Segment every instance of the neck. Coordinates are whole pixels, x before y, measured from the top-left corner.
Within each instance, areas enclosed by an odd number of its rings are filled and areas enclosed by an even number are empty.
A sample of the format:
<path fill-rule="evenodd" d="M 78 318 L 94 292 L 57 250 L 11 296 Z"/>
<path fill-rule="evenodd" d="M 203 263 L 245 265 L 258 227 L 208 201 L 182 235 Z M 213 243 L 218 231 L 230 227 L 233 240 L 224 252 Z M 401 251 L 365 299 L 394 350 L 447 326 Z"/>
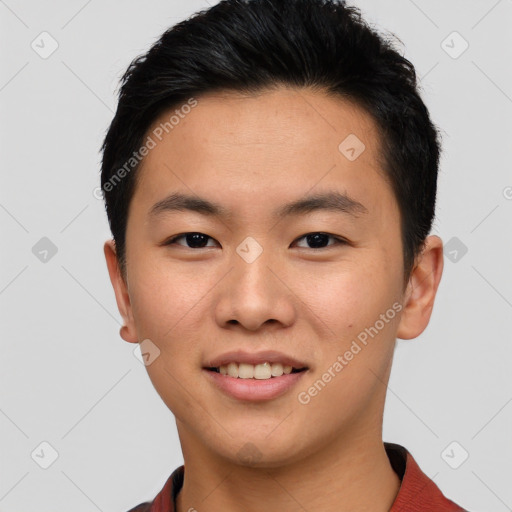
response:
<path fill-rule="evenodd" d="M 278 467 L 250 467 L 213 455 L 206 450 L 192 451 L 185 449 L 190 446 L 197 446 L 198 439 L 193 440 L 179 427 L 185 462 L 185 475 L 183 487 L 177 497 L 177 512 L 198 511 L 207 510 L 211 512 L 259 511 L 276 512 L 284 510 L 321 510 L 325 512 L 388 512 L 396 498 L 401 482 L 391 466 L 382 441 L 381 432 L 365 432 L 355 436 L 339 436 L 334 439 L 326 439 L 323 446 L 310 455 Z"/>

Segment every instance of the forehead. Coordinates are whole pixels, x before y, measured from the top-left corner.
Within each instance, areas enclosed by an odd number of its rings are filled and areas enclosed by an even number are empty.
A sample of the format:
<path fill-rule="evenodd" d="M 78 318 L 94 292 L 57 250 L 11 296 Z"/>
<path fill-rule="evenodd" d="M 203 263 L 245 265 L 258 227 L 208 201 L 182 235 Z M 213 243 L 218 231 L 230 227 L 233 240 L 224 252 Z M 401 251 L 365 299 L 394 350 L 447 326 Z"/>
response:
<path fill-rule="evenodd" d="M 180 111 L 180 104 L 162 114 L 152 125 L 145 136 L 154 139 L 155 145 L 144 159 L 138 173 L 138 194 L 157 199 L 174 188 L 219 200 L 225 199 L 234 202 L 243 197 L 248 203 L 296 199 L 300 195 L 322 188 L 349 191 L 351 196 L 365 197 L 367 201 L 377 200 L 385 194 L 391 195 L 382 170 L 378 128 L 372 118 L 355 104 L 339 97 L 328 96 L 325 92 L 282 87 L 249 94 L 223 91 L 196 97 L 197 106 Z"/>

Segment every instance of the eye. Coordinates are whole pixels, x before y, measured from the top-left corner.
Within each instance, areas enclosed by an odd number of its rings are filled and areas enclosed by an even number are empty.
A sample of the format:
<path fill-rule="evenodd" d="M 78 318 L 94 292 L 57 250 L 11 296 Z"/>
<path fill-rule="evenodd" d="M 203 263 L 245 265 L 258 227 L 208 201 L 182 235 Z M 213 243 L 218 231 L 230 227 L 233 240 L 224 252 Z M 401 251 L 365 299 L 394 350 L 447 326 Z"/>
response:
<path fill-rule="evenodd" d="M 214 240 L 214 239 L 202 233 L 196 232 L 191 232 L 175 236 L 164 243 L 163 245 L 184 245 L 177 241 L 184 239 L 187 245 L 185 247 L 194 249 L 199 248 L 209 247 L 213 247 L 216 245 L 207 245 L 208 240 Z"/>
<path fill-rule="evenodd" d="M 301 236 L 297 241 L 304 239 L 310 247 L 299 246 L 299 247 L 316 249 L 320 248 L 324 248 L 330 246 L 343 244 L 347 244 L 346 241 L 333 235 L 327 233 L 319 232 L 315 232 Z M 331 238 L 334 242 L 331 244 L 328 243 Z"/>
<path fill-rule="evenodd" d="M 209 245 L 209 241 L 215 242 L 213 238 L 203 233 L 197 232 L 190 232 L 175 236 L 164 243 L 163 245 L 177 245 L 184 246 L 188 248 L 196 249 L 208 247 L 215 247 L 215 243 Z M 295 241 L 297 242 L 304 239 L 308 245 L 298 245 L 299 247 L 313 249 L 320 249 L 332 246 L 346 244 L 346 241 L 338 237 L 322 232 L 314 232 L 302 236 Z M 184 240 L 186 244 L 179 243 Z"/>

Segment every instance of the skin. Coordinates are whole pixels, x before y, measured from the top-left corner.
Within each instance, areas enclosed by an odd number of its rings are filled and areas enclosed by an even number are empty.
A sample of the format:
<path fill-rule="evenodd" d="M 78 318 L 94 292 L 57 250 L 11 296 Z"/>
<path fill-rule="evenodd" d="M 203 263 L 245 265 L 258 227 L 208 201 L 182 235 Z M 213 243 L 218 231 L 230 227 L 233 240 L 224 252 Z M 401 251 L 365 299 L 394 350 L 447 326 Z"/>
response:
<path fill-rule="evenodd" d="M 178 511 L 262 511 L 321 510 L 327 512 L 388 512 L 399 490 L 400 481 L 390 465 L 382 440 L 383 409 L 396 338 L 413 339 L 427 327 L 443 269 L 442 240 L 430 235 L 408 283 L 404 289 L 399 207 L 379 165 L 379 135 L 373 120 L 357 106 L 319 91 L 281 87 L 251 95 L 224 92 L 197 97 L 198 104 L 144 159 L 128 217 L 126 237 L 127 276 L 121 276 L 113 242 L 109 239 L 103 248 L 123 323 L 121 337 L 132 344 L 149 338 L 161 353 L 146 369 L 155 388 L 175 416 L 186 468 L 184 485 L 177 499 Z M 275 399 L 263 402 L 238 401 L 221 393 L 209 381 L 202 368 L 210 358 L 239 347 L 248 351 L 276 349 L 307 363 L 309 369 L 296 388 Z M 322 211 L 276 219 L 273 210 L 304 195 L 335 190 L 361 202 L 368 211 L 355 216 L 333 211 Z M 402 308 L 307 405 L 299 402 L 296 395 L 312 386 L 350 347 L 357 335 L 375 323 L 396 302 Z M 193 194 L 221 204 L 231 215 L 221 219 L 189 211 L 167 212 L 153 218 L 148 215 L 152 205 L 174 192 Z M 356 134 L 367 148 L 352 162 L 337 147 L 349 134 Z M 264 248 L 261 256 L 248 264 L 235 250 L 250 235 Z M 189 248 L 184 237 L 167 247 L 163 242 L 188 231 L 207 234 L 207 248 Z M 310 247 L 305 234 L 323 232 L 348 241 L 339 245 L 329 237 L 322 248 Z M 252 462 L 240 457 L 251 442 L 258 454 Z M 170 116 L 166 112 L 148 132 Z"/>

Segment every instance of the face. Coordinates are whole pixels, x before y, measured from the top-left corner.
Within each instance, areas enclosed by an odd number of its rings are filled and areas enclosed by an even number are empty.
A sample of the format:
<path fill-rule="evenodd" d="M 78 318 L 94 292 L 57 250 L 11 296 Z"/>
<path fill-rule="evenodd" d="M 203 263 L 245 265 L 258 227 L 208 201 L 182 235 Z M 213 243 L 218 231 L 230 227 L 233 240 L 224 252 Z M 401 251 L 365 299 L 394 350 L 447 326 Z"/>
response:
<path fill-rule="evenodd" d="M 150 340 L 154 359 L 147 367 L 152 383 L 176 418 L 184 452 L 199 447 L 224 460 L 242 461 L 249 442 L 257 448 L 257 464 L 270 467 L 295 461 L 328 445 L 343 434 L 353 436 L 379 432 L 385 392 L 396 337 L 416 337 L 426 326 L 440 275 L 439 246 L 435 247 L 424 268 L 412 276 L 418 283 L 403 290 L 403 261 L 398 204 L 380 166 L 377 128 L 366 113 L 347 101 L 304 89 L 282 88 L 249 96 L 232 93 L 218 93 L 197 97 L 197 106 L 160 137 L 144 159 L 129 213 L 126 235 L 127 280 L 120 279 L 112 243 L 106 243 L 105 250 L 118 305 L 126 324 L 120 334 L 129 342 Z M 308 367 L 276 396 L 269 398 L 239 398 L 219 389 L 216 382 L 225 376 L 205 370 L 219 355 L 238 350 L 253 354 L 272 349 Z M 148 134 L 170 118 L 168 112 L 155 122 Z"/>

